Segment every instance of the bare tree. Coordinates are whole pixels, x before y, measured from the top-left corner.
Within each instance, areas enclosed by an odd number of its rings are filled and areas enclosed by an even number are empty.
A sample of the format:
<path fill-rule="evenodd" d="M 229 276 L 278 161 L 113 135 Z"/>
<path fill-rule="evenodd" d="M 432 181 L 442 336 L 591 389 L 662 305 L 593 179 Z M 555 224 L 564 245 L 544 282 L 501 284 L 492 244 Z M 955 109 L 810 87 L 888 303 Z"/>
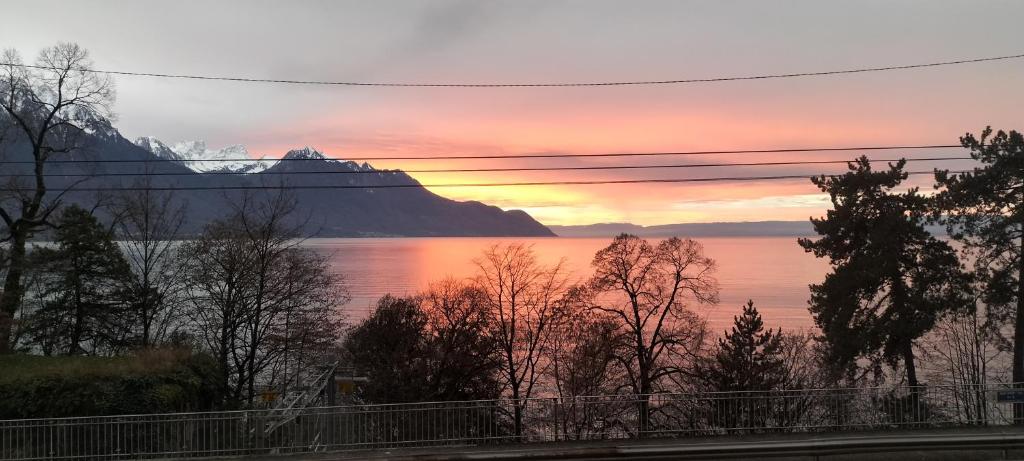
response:
<path fill-rule="evenodd" d="M 595 272 L 589 286 L 598 294 L 591 309 L 610 315 L 629 338 L 629 344 L 616 358 L 627 372 L 628 387 L 638 398 L 638 419 L 641 435 L 649 430 L 651 413 L 648 403 L 651 394 L 658 391 L 662 378 L 676 378 L 692 369 L 698 360 L 705 341 L 706 328 L 704 320 L 687 307 L 688 302 L 700 304 L 715 304 L 718 300 L 718 284 L 713 276 L 715 265 L 713 260 L 704 256 L 703 249 L 698 242 L 688 239 L 671 238 L 654 245 L 636 236 L 623 234 L 615 238 L 611 244 L 597 253 L 592 263 Z"/>
<path fill-rule="evenodd" d="M 619 383 L 617 379 L 621 377 L 616 357 L 626 338 L 622 335 L 617 320 L 609 315 L 591 311 L 591 292 L 584 286 L 575 286 L 568 293 L 564 314 L 557 319 L 557 334 L 553 335 L 549 353 L 550 365 L 547 372 L 558 396 L 564 398 L 614 394 Z"/>
<path fill-rule="evenodd" d="M 286 388 L 307 378 L 312 371 L 339 359 L 340 340 L 345 318 L 338 308 L 350 299 L 341 275 L 331 271 L 328 257 L 303 248 L 296 247 L 286 251 L 280 261 L 274 264 L 281 266 L 269 277 L 282 282 L 273 282 L 271 301 L 265 305 L 265 315 L 276 317 L 270 324 L 269 333 L 265 336 L 268 376 L 263 380 L 266 384 Z M 249 374 L 258 377 L 258 370 Z"/>
<path fill-rule="evenodd" d="M 347 358 L 360 374 L 369 377 L 369 382 L 361 386 L 358 394 L 361 401 L 376 403 L 431 401 L 457 401 L 495 399 L 499 397 L 502 389 L 498 368 L 500 362 L 489 327 L 490 318 L 479 291 L 464 281 L 449 278 L 430 284 L 427 291 L 414 297 L 398 298 L 388 295 L 381 298 L 372 314 L 350 330 L 344 343 Z"/>
<path fill-rule="evenodd" d="M 430 284 L 425 292 L 420 295 L 420 305 L 426 317 L 426 328 L 429 334 L 430 361 L 436 371 L 427 377 L 430 388 L 434 391 L 433 399 L 441 400 L 465 400 L 498 398 L 501 389 L 497 374 L 501 360 L 494 336 L 488 334 L 492 329 L 492 322 L 483 293 L 470 283 L 451 278 L 447 278 Z"/>
<path fill-rule="evenodd" d="M 109 76 L 87 71 L 92 65 L 87 52 L 76 44 L 62 43 L 42 50 L 33 68 L 24 66 L 17 52 L 9 49 L 3 53 L 0 69 L 0 112 L 12 128 L 8 142 L 22 141 L 29 146 L 32 165 L 30 182 L 13 177 L 0 189 L 0 219 L 6 227 L 3 241 L 9 242 L 9 262 L 0 299 L 0 352 L 9 352 L 13 318 L 24 294 L 22 279 L 26 269 L 26 244 L 33 233 L 49 224 L 49 218 L 59 206 L 67 187 L 54 193 L 49 189 L 45 174 L 47 162 L 55 156 L 71 154 L 82 146 L 84 130 L 95 124 L 104 122 L 110 115 L 109 106 L 114 98 L 113 84 Z"/>
<path fill-rule="evenodd" d="M 781 335 L 782 341 L 782 357 L 788 379 L 784 386 L 788 389 L 818 389 L 837 385 L 837 379 L 829 374 L 829 367 L 824 363 L 827 359 L 815 332 L 808 330 L 786 332 Z"/>
<path fill-rule="evenodd" d="M 483 256 L 475 261 L 479 270 L 475 282 L 484 297 L 484 302 L 491 316 L 491 331 L 501 354 L 501 371 L 506 388 L 513 402 L 515 435 L 521 436 L 523 429 L 523 410 L 542 374 L 553 331 L 551 327 L 558 317 L 563 296 L 569 287 L 562 262 L 549 267 L 538 262 L 532 248 L 518 242 L 505 245 L 494 245 L 484 251 Z"/>
<path fill-rule="evenodd" d="M 1012 342 L 1001 334 L 997 325 L 1006 329 L 1005 325 L 986 322 L 987 309 L 980 303 L 976 308 L 965 312 L 949 312 L 937 321 L 935 327 L 925 338 L 921 345 L 924 368 L 930 383 L 950 386 L 951 396 L 970 421 L 984 424 L 989 412 L 987 408 L 989 399 L 986 395 L 989 382 L 1006 382 L 1011 375 L 1012 367 L 1007 351 L 1012 351 Z"/>
<path fill-rule="evenodd" d="M 183 292 L 182 276 L 177 257 L 178 246 L 185 215 L 185 204 L 179 202 L 169 193 L 144 189 L 137 192 L 122 194 L 117 197 L 113 209 L 116 235 L 121 242 L 123 251 L 133 273 L 127 288 L 131 311 L 137 318 L 132 322 L 137 329 L 138 344 L 145 349 L 164 340 L 176 320 Z"/>
<path fill-rule="evenodd" d="M 321 351 L 325 341 L 333 343 L 338 339 L 337 307 L 348 299 L 338 276 L 330 272 L 326 258 L 302 247 L 298 234 L 299 226 L 293 223 L 294 199 L 283 193 L 259 202 L 246 195 L 228 219 L 210 224 L 200 238 L 185 245 L 183 260 L 186 265 L 188 288 L 198 334 L 216 356 L 225 372 L 223 382 L 231 397 L 240 402 L 252 402 L 258 384 L 273 385 L 272 378 L 287 378 L 293 374 L 297 351 L 310 351 L 314 346 Z M 280 362 L 292 360 L 292 365 Z"/>
<path fill-rule="evenodd" d="M 560 407 L 552 416 L 562 437 L 568 440 L 585 440 L 601 437 L 620 420 L 624 412 L 628 413 L 629 409 L 615 404 L 603 404 L 587 400 L 599 396 L 615 395 L 625 373 L 616 359 L 623 347 L 628 346 L 628 340 L 616 320 L 607 314 L 596 314 L 590 310 L 590 291 L 580 285 L 570 290 L 568 309 L 559 320 L 549 353 L 549 365 L 546 369 L 546 375 L 560 401 Z"/>
<path fill-rule="evenodd" d="M 231 360 L 241 338 L 240 334 L 252 296 L 251 289 L 251 256 L 248 252 L 246 240 L 229 222 L 216 221 L 207 225 L 202 234 L 196 239 L 185 244 L 182 251 L 183 272 L 186 276 L 186 286 L 190 307 L 191 327 L 200 341 L 215 357 L 220 369 L 222 391 L 231 398 L 240 398 L 236 386 L 232 386 Z"/>

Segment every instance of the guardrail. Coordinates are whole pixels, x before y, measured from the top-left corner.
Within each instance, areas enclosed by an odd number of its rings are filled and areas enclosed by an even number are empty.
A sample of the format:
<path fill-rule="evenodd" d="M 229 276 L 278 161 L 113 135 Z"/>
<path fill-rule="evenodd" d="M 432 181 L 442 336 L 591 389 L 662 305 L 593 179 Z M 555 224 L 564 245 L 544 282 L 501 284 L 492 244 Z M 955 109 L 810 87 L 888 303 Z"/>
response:
<path fill-rule="evenodd" d="M 541 442 L 561 440 L 593 440 L 754 433 L 843 431 L 897 428 L 903 429 L 1011 425 L 1016 396 L 1008 385 L 886 388 L 812 389 L 758 392 L 716 392 L 552 398 L 343 406 L 296 409 L 284 425 L 274 410 L 268 410 L 12 420 L 0 421 L 0 459 L 128 459 L 227 456 L 382 448 Z M 517 406 L 522 414 L 522 429 L 517 433 L 513 419 Z"/>

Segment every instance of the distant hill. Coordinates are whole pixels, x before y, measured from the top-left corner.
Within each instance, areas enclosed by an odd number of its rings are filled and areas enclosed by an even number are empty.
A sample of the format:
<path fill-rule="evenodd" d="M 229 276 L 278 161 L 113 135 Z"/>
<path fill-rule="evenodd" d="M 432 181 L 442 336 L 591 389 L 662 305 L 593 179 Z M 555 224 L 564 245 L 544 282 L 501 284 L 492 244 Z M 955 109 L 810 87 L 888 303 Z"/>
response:
<path fill-rule="evenodd" d="M 548 226 L 555 234 L 565 237 L 611 237 L 625 232 L 643 237 L 666 237 L 670 236 L 693 237 L 720 236 L 811 236 L 815 235 L 809 221 L 758 221 L 756 222 L 733 222 L 689 223 L 647 226 L 625 223 L 605 223 L 586 225 L 564 226 Z"/>
<path fill-rule="evenodd" d="M 306 232 L 309 236 L 333 237 L 412 236 L 555 236 L 552 232 L 523 211 L 502 209 L 474 201 L 456 201 L 437 195 L 424 188 L 414 179 L 400 170 L 377 170 L 369 165 L 331 159 L 312 148 L 296 149 L 286 154 L 285 158 L 300 158 L 306 161 L 276 162 L 268 159 L 255 162 L 255 166 L 226 164 L 220 169 L 215 159 L 248 156 L 243 146 L 235 146 L 212 152 L 201 142 L 179 143 L 169 147 L 155 138 L 141 138 L 135 143 L 124 138 L 111 125 L 90 134 L 85 148 L 64 159 L 74 163 L 52 163 L 47 166 L 47 175 L 78 175 L 105 174 L 78 184 L 76 188 L 99 188 L 138 185 L 140 172 L 157 173 L 148 177 L 151 187 L 199 188 L 214 187 L 305 186 L 293 191 L 299 205 L 298 215 L 307 217 Z M 207 222 L 228 213 L 230 200 L 239 198 L 243 191 L 201 190 L 175 190 L 174 195 L 188 204 L 187 231 L 194 232 Z M 9 141 L 0 147 L 0 156 L 9 161 L 31 160 L 25 142 Z M 0 181 L 6 181 L 5 175 L 31 173 L 30 165 L 12 164 L 0 170 Z M 67 201 L 91 204 L 97 200 L 96 192 L 75 192 L 66 197 Z M 378 185 L 404 185 L 410 187 L 392 188 L 309 189 L 321 185 L 367 186 Z M 78 177 L 50 177 L 52 191 L 59 191 Z M 270 191 L 248 191 L 257 197 Z M 235 171 L 249 174 L 217 174 Z"/>
<path fill-rule="evenodd" d="M 603 223 L 587 225 L 563 226 L 547 226 L 560 237 L 610 237 L 623 233 L 627 233 L 643 237 L 733 237 L 779 236 L 792 237 L 816 237 L 809 219 L 804 221 L 769 221 L 735 222 L 689 223 L 648 226 L 644 226 L 627 223 Z M 927 226 L 928 231 L 936 235 L 946 235 L 945 228 L 938 226 Z"/>

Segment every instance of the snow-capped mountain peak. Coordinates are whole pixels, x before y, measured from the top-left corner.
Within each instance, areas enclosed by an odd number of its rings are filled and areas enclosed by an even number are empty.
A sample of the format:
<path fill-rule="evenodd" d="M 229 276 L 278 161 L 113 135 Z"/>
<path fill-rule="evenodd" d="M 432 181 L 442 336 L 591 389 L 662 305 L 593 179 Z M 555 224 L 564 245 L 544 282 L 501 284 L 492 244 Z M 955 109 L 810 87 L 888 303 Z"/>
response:
<path fill-rule="evenodd" d="M 178 161 L 196 172 L 258 173 L 272 166 L 274 162 L 259 158 L 253 158 L 243 145 L 233 145 L 217 150 L 208 149 L 206 142 L 202 140 L 179 142 L 169 146 L 154 137 L 142 137 L 135 140 L 135 144 L 161 158 Z"/>
<path fill-rule="evenodd" d="M 170 160 L 181 160 L 181 157 L 162 142 L 154 137 L 141 137 L 136 139 L 134 143 L 138 146 L 148 151 L 158 157 L 158 158 Z"/>
<path fill-rule="evenodd" d="M 311 147 L 307 146 L 302 148 L 290 150 L 283 158 L 286 159 L 298 159 L 321 160 L 328 160 L 328 158 L 321 152 Z"/>
<path fill-rule="evenodd" d="M 169 145 L 153 137 L 141 137 L 134 140 L 135 144 L 162 159 L 171 160 L 182 164 L 199 173 L 260 173 L 278 164 L 278 159 L 254 158 L 243 145 L 231 145 L 218 150 L 209 149 L 205 141 L 200 140 L 179 142 Z M 366 162 L 359 163 L 331 158 L 315 148 L 306 145 L 306 147 L 289 150 L 281 160 L 315 160 L 322 161 L 354 171 L 377 171 Z M 307 167 L 292 165 L 300 170 L 317 167 L 311 165 Z M 302 164 L 307 162 L 297 162 Z"/>
<path fill-rule="evenodd" d="M 378 171 L 372 166 L 364 161 L 362 164 L 352 161 L 347 161 L 329 157 L 322 152 L 312 147 L 307 146 L 305 147 L 291 150 L 286 153 L 282 160 L 322 160 L 331 164 L 341 166 L 352 171 Z"/>
<path fill-rule="evenodd" d="M 105 139 L 115 139 L 121 136 L 119 131 L 115 128 L 113 126 L 110 121 L 102 118 L 92 118 L 85 121 L 83 125 L 83 130 L 87 133 Z"/>

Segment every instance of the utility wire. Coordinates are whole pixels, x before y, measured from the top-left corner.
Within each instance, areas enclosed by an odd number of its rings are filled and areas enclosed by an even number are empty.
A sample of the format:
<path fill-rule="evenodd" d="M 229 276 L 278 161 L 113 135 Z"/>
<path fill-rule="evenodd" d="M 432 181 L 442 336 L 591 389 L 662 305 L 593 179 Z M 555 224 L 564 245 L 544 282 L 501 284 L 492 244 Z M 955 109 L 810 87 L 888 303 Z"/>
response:
<path fill-rule="evenodd" d="M 72 188 L 67 192 L 102 192 L 125 191 L 189 191 L 212 190 L 317 190 L 340 189 L 366 189 L 451 188 L 474 187 L 576 185 L 636 184 L 659 183 L 733 182 L 764 181 L 778 180 L 807 179 L 822 176 L 842 176 L 838 174 L 823 174 L 807 174 L 795 175 L 761 176 L 649 179 L 574 181 L 528 182 L 475 183 L 407 184 L 361 185 L 306 185 L 216 186 L 131 186 Z M 932 175 L 935 171 L 914 171 L 903 173 L 907 175 Z M 5 189 L 9 192 L 29 192 L 35 189 Z M 950 171 L 955 174 L 965 173 L 965 171 Z"/>
<path fill-rule="evenodd" d="M 938 149 L 963 148 L 961 144 L 932 144 L 926 145 L 877 146 L 808 148 L 793 148 L 738 150 L 678 151 L 670 152 L 637 152 L 582 154 L 525 154 L 491 155 L 441 156 L 418 157 L 412 156 L 371 157 L 352 157 L 344 159 L 326 158 L 266 158 L 262 159 L 244 158 L 234 158 L 199 160 L 151 159 L 131 160 L 127 159 L 65 160 L 56 159 L 45 161 L 48 164 L 89 163 L 179 163 L 214 162 L 265 162 L 320 161 L 328 160 L 343 161 L 416 160 L 469 160 L 494 159 L 574 158 L 646 157 L 663 156 L 687 156 L 710 155 L 828 152 Z M 4 161 L 0 160 L 0 164 L 34 164 L 34 161 Z"/>
<path fill-rule="evenodd" d="M 199 80 L 229 81 L 233 82 L 362 87 L 421 87 L 444 88 L 510 88 L 561 87 L 597 87 L 686 84 L 775 79 L 801 77 L 823 76 L 914 69 L 1008 60 L 1024 58 L 1023 54 L 965 59 L 913 64 L 876 67 L 869 67 L 824 71 L 701 78 L 657 80 L 578 82 L 520 83 L 428 83 L 406 82 L 366 82 L 278 79 L 242 77 L 180 74 L 78 68 L 77 71 L 114 75 Z M 9 66 L 48 70 L 54 70 L 50 67 L 15 63 L 0 63 L 0 66 Z"/>
<path fill-rule="evenodd" d="M 398 169 L 341 171 L 264 171 L 257 173 L 248 173 L 239 171 L 223 172 L 219 171 L 178 173 L 170 172 L 97 173 L 91 174 L 82 173 L 68 174 L 51 173 L 42 175 L 46 177 L 111 177 L 162 176 L 184 176 L 205 175 L 250 176 L 258 174 L 268 176 L 309 174 L 326 175 L 349 174 L 416 173 L 454 173 L 560 171 L 621 170 L 654 169 L 683 169 L 687 168 L 773 166 L 813 165 L 826 164 L 846 164 L 854 161 L 849 159 L 842 160 L 828 160 L 728 163 L 677 164 L 601 166 L 549 167 L 478 168 L 460 169 L 434 169 L 402 170 Z M 896 162 L 902 160 L 908 162 L 974 160 L 970 157 L 927 157 L 929 158 L 885 159 L 869 159 L 873 162 Z M 6 175 L 0 174 L 0 177 L 27 177 L 34 178 L 35 174 L 20 174 Z"/>

